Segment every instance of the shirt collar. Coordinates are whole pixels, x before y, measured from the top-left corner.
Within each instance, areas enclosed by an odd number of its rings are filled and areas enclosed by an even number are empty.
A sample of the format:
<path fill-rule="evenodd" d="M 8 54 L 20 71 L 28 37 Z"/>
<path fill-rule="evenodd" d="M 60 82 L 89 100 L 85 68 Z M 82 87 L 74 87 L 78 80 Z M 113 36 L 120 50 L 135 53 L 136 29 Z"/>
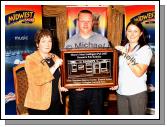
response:
<path fill-rule="evenodd" d="M 91 32 L 91 34 L 89 38 L 88 39 L 92 37 L 96 34 L 95 32 Z M 80 38 L 83 38 L 80 34 L 79 32 L 78 35 Z"/>
<path fill-rule="evenodd" d="M 140 47 L 138 43 L 133 49 L 134 50 L 130 53 L 135 53 Z M 125 46 L 127 51 L 128 51 L 129 47 L 130 44 L 128 42 Z"/>

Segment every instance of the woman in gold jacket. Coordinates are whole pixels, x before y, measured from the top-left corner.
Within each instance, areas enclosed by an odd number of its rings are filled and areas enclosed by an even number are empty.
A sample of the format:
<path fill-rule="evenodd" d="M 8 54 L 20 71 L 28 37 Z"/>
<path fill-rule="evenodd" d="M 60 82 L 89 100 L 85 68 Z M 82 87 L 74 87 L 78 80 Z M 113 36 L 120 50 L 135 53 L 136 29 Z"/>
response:
<path fill-rule="evenodd" d="M 61 59 L 56 55 L 52 53 L 50 53 L 52 46 L 52 37 L 50 31 L 45 29 L 43 29 L 36 33 L 35 38 L 35 42 L 37 49 L 35 52 L 26 57 L 25 65 L 25 69 L 27 74 L 28 82 L 28 88 L 25 100 L 24 106 L 28 108 L 28 111 L 30 115 L 47 115 L 51 114 L 52 115 L 56 115 L 61 114 L 62 102 L 61 90 L 62 91 L 67 91 L 67 89 L 63 87 L 61 87 L 60 75 L 60 71 L 59 67 L 60 67 L 62 63 L 62 59 Z"/>

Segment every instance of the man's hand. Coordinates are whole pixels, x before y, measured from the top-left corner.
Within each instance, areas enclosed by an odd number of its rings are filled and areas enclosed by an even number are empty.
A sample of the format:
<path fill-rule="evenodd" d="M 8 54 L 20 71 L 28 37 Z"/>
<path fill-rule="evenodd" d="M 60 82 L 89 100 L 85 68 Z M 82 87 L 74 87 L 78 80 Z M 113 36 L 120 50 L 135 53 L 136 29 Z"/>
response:
<path fill-rule="evenodd" d="M 79 88 L 75 89 L 75 91 L 83 91 L 85 89 L 83 88 Z"/>
<path fill-rule="evenodd" d="M 114 86 L 113 86 L 108 89 L 110 90 L 117 90 L 118 89 L 118 85 Z"/>
<path fill-rule="evenodd" d="M 63 92 L 67 92 L 69 90 L 67 88 L 63 87 L 62 87 L 59 89 Z"/>

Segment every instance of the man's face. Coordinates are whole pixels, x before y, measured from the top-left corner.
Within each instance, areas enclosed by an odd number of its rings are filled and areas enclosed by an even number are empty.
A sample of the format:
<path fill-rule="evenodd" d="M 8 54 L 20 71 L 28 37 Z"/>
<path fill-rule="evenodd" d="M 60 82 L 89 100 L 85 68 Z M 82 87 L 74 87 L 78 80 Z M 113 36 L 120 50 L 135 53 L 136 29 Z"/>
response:
<path fill-rule="evenodd" d="M 91 14 L 87 13 L 82 13 L 79 15 L 78 24 L 79 30 L 81 34 L 83 33 L 84 34 L 88 34 L 92 32 L 93 22 L 93 18 Z"/>

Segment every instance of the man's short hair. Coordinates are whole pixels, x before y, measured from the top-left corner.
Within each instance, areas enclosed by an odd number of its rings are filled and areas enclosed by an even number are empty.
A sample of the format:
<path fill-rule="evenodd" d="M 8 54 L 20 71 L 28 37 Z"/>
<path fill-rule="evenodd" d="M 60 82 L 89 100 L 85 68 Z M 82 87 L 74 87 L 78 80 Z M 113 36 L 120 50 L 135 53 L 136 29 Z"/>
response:
<path fill-rule="evenodd" d="M 89 10 L 81 10 L 78 14 L 78 19 L 81 13 L 87 13 L 92 15 L 93 16 L 92 12 Z"/>

